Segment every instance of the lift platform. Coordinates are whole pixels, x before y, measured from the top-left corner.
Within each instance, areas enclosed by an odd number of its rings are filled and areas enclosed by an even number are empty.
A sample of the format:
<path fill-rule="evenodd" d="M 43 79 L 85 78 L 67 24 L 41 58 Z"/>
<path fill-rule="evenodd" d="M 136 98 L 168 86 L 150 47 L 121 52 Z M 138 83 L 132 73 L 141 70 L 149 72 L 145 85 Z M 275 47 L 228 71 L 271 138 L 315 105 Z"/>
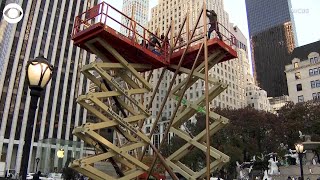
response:
<path fill-rule="evenodd" d="M 218 63 L 237 58 L 236 46 L 237 40 L 228 30 L 218 23 L 220 30 L 224 30 L 223 40 L 216 38 L 207 39 L 206 26 L 199 26 L 200 18 L 206 24 L 206 18 L 203 14 L 205 8 L 202 9 L 192 30 L 188 26 L 188 13 L 182 23 L 179 33 L 175 36 L 171 25 L 163 40 L 135 21 L 105 2 L 103 2 L 76 16 L 72 37 L 75 45 L 96 55 L 104 62 L 93 62 L 82 67 L 82 74 L 98 87 L 97 92 L 92 92 L 79 96 L 77 102 L 101 121 L 96 123 L 87 123 L 74 129 L 73 134 L 96 149 L 96 154 L 76 160 L 69 166 L 91 178 L 101 180 L 106 179 L 110 180 L 114 179 L 127 180 L 151 174 L 157 158 L 174 180 L 178 179 L 173 172 L 178 172 L 183 176 L 191 180 L 205 177 L 205 173 L 211 172 L 222 167 L 225 163 L 229 161 L 229 157 L 215 148 L 211 147 L 205 136 L 211 136 L 228 123 L 228 119 L 206 109 L 211 101 L 229 86 L 225 83 L 208 76 L 208 70 Z M 173 76 L 150 133 L 148 137 L 141 129 L 145 120 L 151 116 L 149 110 L 166 70 L 174 72 Z M 151 139 L 168 98 L 178 101 L 159 147 L 156 148 Z M 198 148 L 203 152 L 207 151 L 206 155 L 212 162 L 205 168 L 196 172 L 179 161 L 194 148 Z M 205 113 L 211 120 L 206 130 L 193 137 L 179 128 L 187 121 L 197 113 Z M 166 158 L 159 152 L 168 135 L 169 131 L 186 140 L 186 144 Z M 205 93 L 194 102 L 184 98 L 185 91 L 198 81 L 205 81 Z M 96 169 L 93 164 L 100 161 L 109 161 L 117 173 L 117 178 Z M 109 128 L 115 131 L 118 142 L 114 143 L 99 134 L 99 130 Z M 151 147 L 154 155 L 153 164 L 150 166 L 145 164 L 142 160 L 147 148 Z M 163 68 L 162 73 L 156 85 L 148 83 L 153 69 Z M 152 36 L 156 37 L 162 46 L 155 45 L 155 49 L 145 46 L 151 43 L 148 37 Z M 183 73 L 188 75 L 182 82 L 175 84 L 177 75 Z M 144 102 L 143 97 L 145 93 L 151 93 L 152 97 L 149 102 Z M 125 139 L 125 143 L 121 143 L 120 138 Z M 121 17 L 122 21 L 116 18 L 116 16 Z M 145 73 L 150 75 L 147 79 Z M 118 31 L 121 27 L 122 31 Z"/>

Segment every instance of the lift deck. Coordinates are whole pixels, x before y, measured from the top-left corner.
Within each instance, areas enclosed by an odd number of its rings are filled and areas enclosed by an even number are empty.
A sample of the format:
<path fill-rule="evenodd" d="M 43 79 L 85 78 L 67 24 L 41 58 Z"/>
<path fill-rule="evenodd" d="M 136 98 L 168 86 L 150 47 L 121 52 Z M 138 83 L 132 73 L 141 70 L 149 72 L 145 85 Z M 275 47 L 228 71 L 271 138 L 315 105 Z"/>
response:
<path fill-rule="evenodd" d="M 133 41 L 127 37 L 120 33 L 110 27 L 106 27 L 103 23 L 97 23 L 93 25 L 77 34 L 73 39 L 76 45 L 94 54 L 88 47 L 86 43 L 98 38 L 103 40 L 110 44 L 114 49 L 121 53 L 122 56 L 131 63 L 148 64 L 152 65 L 151 69 L 139 70 L 140 71 L 147 71 L 153 69 L 155 69 L 169 65 L 169 63 L 165 61 L 163 57 L 155 54 L 148 49 Z M 108 52 L 104 48 L 102 44 L 98 42 L 94 42 L 96 43 L 92 43 L 98 51 L 103 52 Z M 110 62 L 119 62 L 109 53 L 104 53 Z M 108 61 L 104 60 L 106 62 Z"/>
<path fill-rule="evenodd" d="M 226 44 L 222 41 L 217 38 L 213 38 L 208 40 L 208 54 L 212 54 L 217 51 L 220 50 L 224 52 L 225 56 L 225 57 L 220 60 L 219 63 L 222 62 L 232 59 L 237 57 L 237 53 Z M 182 67 L 186 68 L 191 69 L 193 62 L 197 55 L 199 49 L 201 45 L 202 44 L 198 43 L 189 47 L 184 61 L 182 65 Z M 178 51 L 173 53 L 170 59 L 170 65 L 177 65 L 183 53 L 184 49 L 185 48 L 183 48 Z M 199 58 L 203 60 L 204 60 L 203 53 Z M 199 61 L 199 63 L 197 63 L 197 66 L 201 63 L 204 61 Z"/>
<path fill-rule="evenodd" d="M 209 103 L 229 86 L 228 84 L 208 75 L 208 70 L 218 63 L 237 58 L 236 46 L 237 40 L 225 27 L 218 23 L 220 30 L 224 32 L 222 41 L 215 37 L 207 39 L 207 26 L 200 26 L 199 22 L 203 18 L 203 24 L 207 24 L 205 14 L 205 1 L 203 1 L 203 7 L 193 28 L 189 29 L 188 19 L 189 15 L 185 16 L 178 34 L 175 34 L 170 25 L 164 39 L 168 41 L 163 40 L 135 21 L 133 17 L 129 17 L 108 4 L 103 2 L 78 15 L 75 20 L 72 36 L 75 45 L 96 55 L 104 62 L 94 62 L 83 66 L 81 72 L 87 78 L 97 87 L 95 91 L 78 97 L 77 102 L 89 112 L 97 117 L 100 122 L 84 124 L 74 129 L 73 134 L 96 149 L 96 154 L 73 161 L 69 166 L 94 180 L 124 180 L 135 179 L 139 177 L 146 178 L 151 174 L 157 158 L 173 179 L 178 180 L 174 172 L 178 172 L 187 179 L 194 180 L 208 176 L 210 172 L 220 168 L 229 161 L 229 157 L 210 145 L 208 139 L 228 123 L 228 119 L 209 110 Z M 145 134 L 142 129 L 145 120 L 151 116 L 149 111 L 153 103 L 160 84 L 167 70 L 174 72 L 167 90 L 165 97 L 162 101 L 149 135 Z M 168 98 L 177 102 L 164 133 L 163 138 L 156 147 L 151 140 Z M 196 172 L 180 161 L 184 157 L 195 147 L 206 153 L 207 167 Z M 197 113 L 206 113 L 206 129 L 195 136 L 188 134 L 179 128 Z M 161 148 L 166 141 L 169 131 L 185 140 L 187 143 L 166 158 L 161 153 Z M 198 81 L 205 81 L 204 93 L 194 100 L 183 99 L 187 89 Z M 114 177 L 110 174 L 100 171 L 94 167 L 95 162 L 108 161 L 112 164 L 118 176 Z M 149 72 L 149 78 L 144 77 L 146 73 L 141 73 L 159 68 L 164 68 L 155 86 L 149 82 L 152 72 Z M 100 129 L 114 129 L 118 142 L 114 143 L 99 134 Z M 146 164 L 142 160 L 149 146 L 154 155 L 152 165 Z M 150 44 L 149 37 L 153 36 L 159 40 L 161 45 L 156 45 L 156 51 L 152 51 L 145 44 Z M 180 82 L 176 84 L 176 77 L 182 73 L 188 75 Z M 152 93 L 149 102 L 144 102 L 144 93 Z M 121 143 L 121 138 L 125 139 L 125 143 Z M 114 17 L 121 17 L 121 21 Z M 136 100 L 139 96 L 143 100 Z M 120 27 L 123 31 L 119 32 Z"/>

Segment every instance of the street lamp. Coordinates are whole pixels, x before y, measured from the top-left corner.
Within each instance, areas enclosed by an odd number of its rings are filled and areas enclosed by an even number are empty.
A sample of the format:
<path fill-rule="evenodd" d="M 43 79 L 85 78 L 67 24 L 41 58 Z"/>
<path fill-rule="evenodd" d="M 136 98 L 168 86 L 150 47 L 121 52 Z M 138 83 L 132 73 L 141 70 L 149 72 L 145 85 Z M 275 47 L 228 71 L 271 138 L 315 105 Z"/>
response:
<path fill-rule="evenodd" d="M 34 122 L 35 115 L 37 107 L 38 100 L 41 94 L 42 89 L 43 90 L 50 80 L 52 75 L 53 67 L 47 60 L 47 59 L 42 56 L 38 56 L 40 57 L 37 57 L 33 60 L 29 60 L 27 63 L 26 67 L 27 79 L 30 90 L 30 94 L 31 98 L 29 111 L 26 130 L 25 133 L 25 142 L 23 148 L 22 160 L 21 169 L 22 179 L 26 179 L 27 173 L 28 165 L 30 150 L 32 135 L 33 126 Z"/>
<path fill-rule="evenodd" d="M 304 180 L 303 172 L 303 168 L 302 161 L 303 153 L 304 149 L 303 144 L 301 144 L 297 143 L 296 145 L 295 143 L 295 147 L 297 154 L 298 152 L 300 163 L 300 169 L 301 175 L 301 179 Z"/>
<path fill-rule="evenodd" d="M 36 158 L 36 171 L 35 171 L 37 174 L 38 170 L 38 164 L 40 160 L 40 158 Z"/>

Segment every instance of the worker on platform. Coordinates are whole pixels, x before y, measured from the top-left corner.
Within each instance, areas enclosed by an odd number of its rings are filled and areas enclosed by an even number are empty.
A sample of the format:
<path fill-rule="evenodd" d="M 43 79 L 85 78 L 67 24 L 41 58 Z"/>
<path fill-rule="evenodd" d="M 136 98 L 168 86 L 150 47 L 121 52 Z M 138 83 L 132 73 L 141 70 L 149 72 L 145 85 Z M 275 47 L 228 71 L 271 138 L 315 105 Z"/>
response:
<path fill-rule="evenodd" d="M 206 10 L 206 14 L 209 19 L 210 23 L 209 21 L 210 26 L 208 32 L 208 36 L 209 40 L 210 38 L 211 33 L 215 30 L 218 35 L 219 39 L 222 40 L 222 36 L 219 30 L 217 19 L 217 15 L 214 10 Z"/>
<path fill-rule="evenodd" d="M 156 35 L 151 34 L 150 36 L 149 43 L 148 45 L 150 50 L 156 54 L 160 55 L 159 51 L 156 50 L 156 46 L 157 44 L 159 49 L 161 46 L 161 45 L 159 41 L 156 36 L 158 34 L 156 33 L 155 32 Z"/>
<path fill-rule="evenodd" d="M 146 48 L 148 48 L 148 44 L 149 43 L 145 42 L 145 40 L 142 40 L 140 45 Z"/>
<path fill-rule="evenodd" d="M 163 33 L 160 38 L 162 41 L 163 42 L 164 42 L 163 46 L 164 44 L 164 48 L 163 48 L 165 52 L 168 52 L 170 48 L 170 44 L 168 39 L 166 36 L 166 39 Z"/>

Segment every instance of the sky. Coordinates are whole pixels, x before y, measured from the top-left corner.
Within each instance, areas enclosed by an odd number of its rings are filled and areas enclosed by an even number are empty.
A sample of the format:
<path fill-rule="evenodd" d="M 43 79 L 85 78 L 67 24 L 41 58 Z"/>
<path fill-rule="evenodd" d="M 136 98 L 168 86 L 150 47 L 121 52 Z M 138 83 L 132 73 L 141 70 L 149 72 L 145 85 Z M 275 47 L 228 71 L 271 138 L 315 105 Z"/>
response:
<path fill-rule="evenodd" d="M 314 42 L 320 40 L 320 25 L 319 21 L 320 13 L 320 0 L 291 0 L 292 4 L 292 12 L 293 12 L 296 29 L 298 40 L 298 46 L 300 46 Z M 249 35 L 248 34 L 248 28 L 246 15 L 245 0 L 224 0 L 225 5 L 225 9 L 229 14 L 230 21 L 238 25 L 238 26 L 248 39 Z"/>
<path fill-rule="evenodd" d="M 292 13 L 293 11 L 298 41 L 298 46 L 300 46 L 320 40 L 320 25 L 319 21 L 320 13 L 320 0 L 292 0 Z M 245 4 L 245 0 L 224 0 L 225 10 L 229 13 L 230 22 L 236 24 L 248 39 L 249 39 Z M 103 0 L 111 5 L 120 10 L 122 9 L 122 5 L 123 1 L 121 0 Z M 150 9 L 158 4 L 158 0 L 149 0 Z"/>

